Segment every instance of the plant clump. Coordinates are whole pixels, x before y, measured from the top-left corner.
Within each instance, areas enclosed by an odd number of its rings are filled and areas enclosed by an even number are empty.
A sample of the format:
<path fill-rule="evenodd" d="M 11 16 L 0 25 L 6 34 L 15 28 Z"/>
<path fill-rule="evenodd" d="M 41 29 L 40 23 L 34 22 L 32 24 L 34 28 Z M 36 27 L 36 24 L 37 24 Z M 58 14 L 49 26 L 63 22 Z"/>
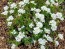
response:
<path fill-rule="evenodd" d="M 59 26 L 59 22 L 64 20 L 64 17 L 61 11 L 63 10 L 61 8 L 58 0 L 24 0 L 22 1 L 21 1 L 17 3 L 12 2 L 8 2 L 8 6 L 7 4 L 4 8 L 4 10 L 1 14 L 5 15 L 6 17 L 6 18 L 7 25 L 9 29 L 8 35 L 9 33 L 9 40 L 8 40 L 10 44 L 11 42 L 12 47 L 11 45 L 11 49 L 15 49 L 15 47 L 20 45 L 21 43 L 25 45 L 30 44 L 35 44 L 36 41 L 37 43 L 37 40 L 40 46 L 39 48 L 42 49 L 46 49 L 46 43 L 48 42 L 52 42 L 56 45 L 54 46 L 58 46 L 59 44 L 58 38 L 62 40 L 63 40 L 63 34 L 60 34 L 56 31 L 57 29 L 58 24 Z M 56 38 L 54 38 L 54 35 L 56 35 Z"/>

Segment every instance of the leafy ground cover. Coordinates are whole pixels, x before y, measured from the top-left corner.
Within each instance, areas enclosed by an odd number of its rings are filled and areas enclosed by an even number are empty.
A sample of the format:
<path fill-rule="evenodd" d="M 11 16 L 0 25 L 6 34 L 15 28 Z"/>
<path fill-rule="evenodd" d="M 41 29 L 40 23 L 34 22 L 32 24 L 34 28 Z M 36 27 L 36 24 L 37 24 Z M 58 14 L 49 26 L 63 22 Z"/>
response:
<path fill-rule="evenodd" d="M 32 49 L 33 48 L 34 49 L 38 48 L 38 46 L 39 44 L 37 44 L 37 46 L 36 45 L 32 47 L 32 45 L 22 46 L 21 45 L 19 46 L 20 47 L 20 49 L 22 49 L 21 47 L 25 47 L 23 49 Z M 51 48 L 51 49 L 53 49 L 53 47 L 54 47 L 54 49 L 56 48 L 54 46 L 52 47 L 51 47 L 53 44 L 50 44 L 50 48 L 49 49 Z M 64 27 L 63 25 L 61 27 L 63 26 Z M 63 29 L 60 29 L 63 30 Z M 64 23 L 64 22 L 62 24 Z M 49 44 L 49 43 L 48 43 Z M 28 47 L 28 48 L 27 48 Z M 31 47 L 32 47 L 32 48 Z M 63 47 L 62 47 L 63 48 Z M 58 49 L 58 48 L 57 49 Z"/>

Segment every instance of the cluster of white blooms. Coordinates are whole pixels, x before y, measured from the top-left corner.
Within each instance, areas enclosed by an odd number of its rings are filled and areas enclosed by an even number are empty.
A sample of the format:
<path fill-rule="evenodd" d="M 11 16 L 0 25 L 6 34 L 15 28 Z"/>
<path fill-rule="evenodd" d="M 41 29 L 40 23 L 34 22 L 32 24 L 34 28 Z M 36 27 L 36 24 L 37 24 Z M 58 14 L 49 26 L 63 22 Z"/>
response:
<path fill-rule="evenodd" d="M 36 5 L 35 1 L 30 1 L 30 3 L 34 4 L 35 5 Z"/>
<path fill-rule="evenodd" d="M 15 49 L 16 45 L 14 44 L 12 44 L 11 49 Z"/>
<path fill-rule="evenodd" d="M 0 14 L 7 15 L 8 13 L 8 11 L 5 11 Z"/>
<path fill-rule="evenodd" d="M 12 21 L 14 19 L 12 15 L 8 17 L 7 20 L 8 21 Z"/>
<path fill-rule="evenodd" d="M 39 38 L 41 39 L 38 39 L 39 44 L 44 45 L 45 45 L 47 41 L 45 39 Z"/>
<path fill-rule="evenodd" d="M 51 20 L 49 23 L 50 26 L 51 24 L 51 27 L 52 31 L 56 31 L 57 29 L 56 21 L 55 20 Z"/>
<path fill-rule="evenodd" d="M 50 34 L 50 30 L 46 28 L 44 28 L 45 33 Z"/>
<path fill-rule="evenodd" d="M 7 26 L 11 26 L 12 24 L 12 22 L 7 22 Z"/>
<path fill-rule="evenodd" d="M 10 33 L 14 34 L 18 33 L 14 30 Z"/>
<path fill-rule="evenodd" d="M 32 23 L 30 23 L 29 26 L 31 28 L 35 25 Z"/>
<path fill-rule="evenodd" d="M 42 28 L 43 26 L 42 22 L 37 22 L 36 25 L 37 27 Z"/>
<path fill-rule="evenodd" d="M 45 46 L 41 45 L 40 49 L 45 49 Z"/>
<path fill-rule="evenodd" d="M 31 7 L 31 11 L 36 11 L 34 12 L 38 13 L 42 11 L 40 9 L 32 8 Z"/>
<path fill-rule="evenodd" d="M 37 13 L 35 14 L 36 18 L 39 18 L 41 22 L 45 22 L 44 15 L 44 14 Z"/>
<path fill-rule="evenodd" d="M 58 6 L 59 5 L 57 1 L 55 3 L 55 0 L 46 0 L 46 5 L 53 5 Z"/>
<path fill-rule="evenodd" d="M 23 31 L 23 33 L 21 32 L 19 32 L 19 33 L 15 38 L 17 42 L 20 42 L 22 38 L 26 37 L 25 36 Z"/>
<path fill-rule="evenodd" d="M 56 14 L 52 13 L 54 14 L 51 14 L 51 16 L 55 21 L 58 17 L 58 19 L 63 20 L 65 19 L 62 17 L 62 13 L 58 12 Z"/>
<path fill-rule="evenodd" d="M 53 42 L 53 37 L 52 39 L 49 35 L 45 35 L 42 37 L 45 37 L 48 41 Z"/>
<path fill-rule="evenodd" d="M 55 45 L 56 47 L 60 44 L 59 43 L 58 41 L 55 41 Z"/>
<path fill-rule="evenodd" d="M 8 10 L 9 7 L 6 5 L 4 8 L 5 11 Z"/>
<path fill-rule="evenodd" d="M 14 19 L 12 15 L 8 17 L 7 20 L 8 21 L 7 24 L 9 26 L 13 25 L 11 24 L 13 23 L 9 21 L 12 21 Z"/>
<path fill-rule="evenodd" d="M 20 10 L 19 8 L 18 13 L 23 14 L 25 13 L 25 10 L 21 9 Z"/>
<path fill-rule="evenodd" d="M 45 45 L 47 41 L 45 39 L 41 38 L 39 39 L 38 40 L 39 44 L 41 45 L 40 49 L 45 49 Z"/>
<path fill-rule="evenodd" d="M 64 40 L 63 35 L 64 34 L 58 34 L 59 39 Z"/>
<path fill-rule="evenodd" d="M 45 7 L 47 6 L 43 6 L 42 5 L 41 10 L 46 11 L 49 13 L 51 13 L 51 12 L 50 8 Z"/>
<path fill-rule="evenodd" d="M 19 3 L 19 7 L 22 7 L 20 6 L 24 7 L 25 5 L 24 1 L 20 1 Z"/>
<path fill-rule="evenodd" d="M 34 34 L 37 34 L 43 31 L 43 29 L 42 31 L 39 27 L 35 27 L 33 31 Z"/>
<path fill-rule="evenodd" d="M 10 12 L 9 10 L 10 14 L 14 13 L 14 10 L 10 10 Z"/>
<path fill-rule="evenodd" d="M 26 3 L 29 3 L 29 0 L 23 0 L 25 4 Z"/>
<path fill-rule="evenodd" d="M 16 3 L 12 3 L 10 6 L 10 8 L 16 8 L 17 4 L 16 6 Z"/>

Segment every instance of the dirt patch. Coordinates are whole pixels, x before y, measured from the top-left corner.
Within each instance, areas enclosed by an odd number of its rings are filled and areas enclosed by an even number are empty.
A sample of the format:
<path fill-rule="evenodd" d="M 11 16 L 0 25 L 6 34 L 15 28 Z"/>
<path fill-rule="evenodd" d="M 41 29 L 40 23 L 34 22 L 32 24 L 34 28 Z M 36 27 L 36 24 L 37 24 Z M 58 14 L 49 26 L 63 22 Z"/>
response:
<path fill-rule="evenodd" d="M 63 41 L 59 40 L 60 44 L 58 48 L 59 49 L 65 49 L 65 19 L 62 23 L 61 21 L 58 27 L 58 32 L 62 34 L 63 34 L 64 38 L 64 40 Z"/>
<path fill-rule="evenodd" d="M 8 46 L 6 40 L 7 42 L 6 38 L 7 39 L 6 29 L 7 27 L 6 28 L 5 18 L 0 17 L 0 49 L 8 49 Z"/>

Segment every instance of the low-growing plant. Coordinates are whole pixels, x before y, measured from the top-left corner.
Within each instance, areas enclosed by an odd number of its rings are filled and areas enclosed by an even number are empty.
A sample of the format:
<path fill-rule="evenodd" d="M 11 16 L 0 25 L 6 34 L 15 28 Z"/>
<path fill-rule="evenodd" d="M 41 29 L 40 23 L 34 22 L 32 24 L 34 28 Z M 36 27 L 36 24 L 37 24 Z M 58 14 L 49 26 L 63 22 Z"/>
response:
<path fill-rule="evenodd" d="M 46 49 L 45 45 L 46 45 L 47 42 L 52 42 L 56 45 L 54 46 L 58 46 L 59 45 L 58 38 L 63 40 L 63 34 L 58 33 L 56 30 L 57 30 L 57 26 L 59 25 L 59 22 L 64 20 L 64 15 L 60 12 L 62 12 L 62 10 L 60 6 L 60 3 L 62 3 L 58 0 L 24 0 L 16 3 L 12 2 L 8 2 L 8 6 L 7 4 L 4 8 L 4 10 L 1 14 L 5 15 L 7 19 L 6 18 L 7 25 L 9 29 L 8 35 L 9 33 L 9 38 L 8 42 L 12 44 L 11 49 L 15 48 L 15 46 L 19 46 L 21 43 L 25 45 L 30 44 L 35 44 L 36 41 L 37 43 L 37 40 L 40 45 L 40 49 Z M 56 35 L 56 38 L 54 38 L 54 35 Z"/>

